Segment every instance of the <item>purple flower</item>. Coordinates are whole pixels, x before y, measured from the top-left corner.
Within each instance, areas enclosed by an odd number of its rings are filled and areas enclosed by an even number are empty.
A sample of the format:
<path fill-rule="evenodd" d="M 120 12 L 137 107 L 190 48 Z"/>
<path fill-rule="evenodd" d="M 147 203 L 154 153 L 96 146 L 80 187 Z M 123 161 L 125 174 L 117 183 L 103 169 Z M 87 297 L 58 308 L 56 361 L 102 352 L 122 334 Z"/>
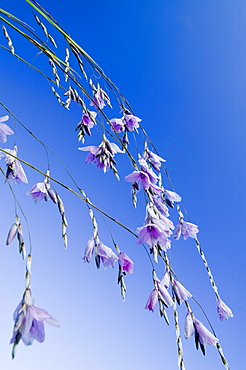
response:
<path fill-rule="evenodd" d="M 129 113 L 131 112 L 127 111 L 126 111 L 122 118 L 116 119 L 118 118 L 116 118 L 110 120 L 111 126 L 111 130 L 115 132 L 120 133 L 126 131 L 133 131 L 139 127 L 139 123 L 141 120 L 141 119 Z"/>
<path fill-rule="evenodd" d="M 93 236 L 87 243 L 85 251 L 84 258 L 83 258 L 85 262 L 90 262 L 90 261 L 92 257 L 93 253 L 95 253 L 95 257 L 97 268 L 101 267 L 100 266 L 100 262 L 102 262 L 104 266 L 112 267 L 113 269 L 115 261 L 119 259 L 118 258 L 111 248 L 108 247 L 98 240 L 96 240 Z"/>
<path fill-rule="evenodd" d="M 148 165 L 144 158 L 140 157 L 138 161 L 141 167 L 141 170 L 145 172 L 147 174 L 148 174 L 150 181 L 152 184 L 156 184 L 158 178 L 157 176 Z"/>
<path fill-rule="evenodd" d="M 123 120 L 128 131 L 133 131 L 139 127 L 139 122 L 143 121 L 139 118 L 131 114 L 127 114 L 129 113 L 125 114 L 124 113 Z"/>
<path fill-rule="evenodd" d="M 94 237 L 93 237 L 89 239 L 86 245 L 86 247 L 83 259 L 84 259 L 85 262 L 90 262 L 91 259 L 94 252 L 95 244 Z"/>
<path fill-rule="evenodd" d="M 59 322 L 55 319 L 46 311 L 33 305 L 33 301 L 30 290 L 27 289 L 20 304 L 17 307 L 14 313 L 14 322 L 15 320 L 13 335 L 9 343 L 14 343 L 14 348 L 19 342 L 21 338 L 26 346 L 31 345 L 35 339 L 39 342 L 43 342 L 45 338 L 44 323 L 45 322 L 51 325 L 59 327 L 60 326 Z M 13 351 L 13 358 L 14 356 L 14 349 Z"/>
<path fill-rule="evenodd" d="M 220 320 L 227 319 L 230 317 L 234 317 L 234 316 L 230 308 L 223 302 L 219 296 L 217 298 L 217 310 Z"/>
<path fill-rule="evenodd" d="M 98 87 L 96 93 L 95 91 L 93 102 L 96 104 L 91 103 L 91 105 L 95 105 L 98 108 L 103 109 L 106 105 L 104 101 L 104 98 L 103 93 L 98 83 Z"/>
<path fill-rule="evenodd" d="M 149 189 L 150 181 L 148 174 L 142 171 L 135 171 L 125 177 L 125 181 L 130 182 L 132 182 L 136 189 L 139 190 L 143 187 L 146 191 L 147 190 Z"/>
<path fill-rule="evenodd" d="M 166 246 L 166 245 L 169 241 L 165 232 L 161 228 L 156 225 L 152 223 L 149 223 L 145 225 L 145 226 L 137 228 L 137 233 L 139 233 L 138 239 L 137 240 L 137 244 L 141 244 L 146 243 L 151 248 L 155 247 L 158 242 L 161 246 Z"/>
<path fill-rule="evenodd" d="M 2 117 L 0 117 L 0 142 L 4 143 L 8 140 L 7 139 L 6 135 L 10 135 L 14 134 L 14 133 L 10 127 L 4 123 L 2 123 L 6 121 L 10 118 L 8 117 L 10 116 L 6 115 Z"/>
<path fill-rule="evenodd" d="M 94 126 L 96 121 L 95 120 L 97 113 L 92 111 L 87 110 L 86 112 L 83 112 L 81 120 L 78 125 L 77 124 L 76 130 L 79 130 L 78 137 L 80 141 L 81 139 L 83 143 L 84 139 L 85 134 L 91 136 L 91 131 L 90 131 Z"/>
<path fill-rule="evenodd" d="M 164 276 L 163 279 L 161 281 L 158 279 L 154 279 L 155 287 L 152 291 L 150 295 L 146 304 L 145 308 L 151 310 L 149 311 L 154 311 L 155 308 L 157 303 L 158 299 L 162 301 L 162 303 L 167 307 L 171 307 L 169 306 L 173 305 L 173 301 L 166 287 L 163 282 Z"/>
<path fill-rule="evenodd" d="M 133 261 L 124 253 L 122 252 L 120 252 L 118 256 L 119 260 L 119 264 L 123 273 L 128 273 L 132 274 L 133 273 L 134 265 Z"/>
<path fill-rule="evenodd" d="M 114 266 L 115 261 L 119 259 L 118 258 L 111 248 L 108 247 L 101 242 L 99 242 L 97 246 L 96 253 L 96 258 L 99 257 L 105 267 L 107 266 L 113 268 Z"/>
<path fill-rule="evenodd" d="M 204 356 L 205 354 L 205 345 L 208 344 L 212 346 L 216 346 L 219 341 L 219 339 L 214 336 L 199 320 L 197 320 L 191 312 L 188 312 L 186 316 L 185 323 L 185 337 L 189 339 L 194 332 L 195 334 L 195 339 L 196 347 L 198 350 L 199 344 Z"/>
<path fill-rule="evenodd" d="M 9 149 L 5 150 L 10 154 L 1 153 L 0 155 L 0 159 L 4 158 L 7 166 L 6 177 L 6 179 L 11 180 L 15 183 L 19 185 L 21 181 L 25 183 L 28 183 L 28 181 L 22 166 L 18 160 L 12 157 L 12 155 L 17 156 L 18 150 L 18 149 L 17 145 L 15 145 L 13 150 Z"/>
<path fill-rule="evenodd" d="M 153 166 L 155 170 L 160 171 L 160 168 L 162 164 L 162 162 L 166 162 L 167 161 L 156 154 L 152 152 L 146 147 L 143 154 L 144 159 L 147 161 Z"/>
<path fill-rule="evenodd" d="M 179 305 L 182 301 L 183 302 L 188 300 L 188 298 L 192 297 L 191 293 L 179 282 L 174 279 L 173 282 L 173 290 L 178 303 Z"/>
<path fill-rule="evenodd" d="M 50 197 L 54 203 L 57 203 L 57 200 L 55 194 L 51 188 L 50 189 L 50 184 L 46 181 L 42 182 L 40 182 L 34 185 L 31 189 L 31 190 L 26 193 L 26 195 L 31 195 L 31 196 L 35 203 L 37 203 L 44 199 L 46 201 L 48 201 Z"/>
<path fill-rule="evenodd" d="M 111 126 L 111 130 L 117 132 L 115 133 L 120 133 L 125 131 L 125 127 L 124 122 L 122 119 L 120 119 L 115 118 L 110 120 Z"/>
<path fill-rule="evenodd" d="M 181 235 L 183 236 L 184 240 L 188 239 L 188 237 L 195 238 L 196 238 L 196 234 L 199 232 L 198 227 L 197 225 L 188 222 L 184 222 L 182 219 L 177 225 L 174 231 L 174 239 L 179 240 L 179 239 Z"/>
<path fill-rule="evenodd" d="M 107 172 L 109 168 L 113 168 L 116 172 L 116 168 L 114 166 L 116 163 L 114 159 L 115 154 L 118 153 L 125 153 L 114 143 L 112 143 L 107 140 L 105 136 L 103 136 L 103 140 L 99 146 L 90 146 L 77 148 L 82 151 L 90 151 L 86 159 L 86 163 L 94 163 L 98 168 L 103 169 L 104 172 Z"/>
<path fill-rule="evenodd" d="M 168 190 L 164 190 L 164 193 L 165 197 L 169 199 L 171 203 L 172 201 L 172 203 L 175 202 L 180 202 L 182 199 L 178 194 L 172 191 Z"/>
<path fill-rule="evenodd" d="M 151 293 L 145 306 L 145 309 L 148 309 L 153 312 L 155 308 L 158 301 L 158 292 L 156 288 L 154 288 Z"/>
<path fill-rule="evenodd" d="M 156 207 L 160 213 L 167 217 L 169 216 L 169 212 L 168 208 L 165 203 L 165 202 L 162 197 L 153 197 L 153 200 Z"/>

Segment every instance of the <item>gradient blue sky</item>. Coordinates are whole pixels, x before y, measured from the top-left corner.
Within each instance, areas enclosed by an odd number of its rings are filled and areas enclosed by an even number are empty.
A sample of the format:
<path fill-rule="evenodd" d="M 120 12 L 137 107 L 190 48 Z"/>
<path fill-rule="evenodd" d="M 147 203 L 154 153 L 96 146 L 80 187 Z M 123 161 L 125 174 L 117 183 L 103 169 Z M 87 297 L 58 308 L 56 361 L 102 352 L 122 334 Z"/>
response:
<path fill-rule="evenodd" d="M 246 67 L 246 5 L 244 1 L 159 1 L 131 0 L 67 2 L 43 0 L 41 4 L 62 26 L 100 65 L 129 101 L 160 153 L 167 161 L 167 167 L 176 190 L 183 198 L 183 203 L 189 214 L 191 221 L 199 225 L 199 237 L 223 299 L 233 310 L 235 318 L 221 324 L 217 316 L 215 299 L 204 267 L 193 240 L 173 242 L 172 263 L 176 273 L 200 303 L 210 318 L 232 370 L 245 370 L 243 331 L 246 325 L 245 314 L 245 205 Z M 41 345 L 36 342 L 29 349 L 20 343 L 15 361 L 11 361 L 12 314 L 21 298 L 24 288 L 24 265 L 17 251 L 16 240 L 7 248 L 5 244 L 6 235 L 14 220 L 14 204 L 7 187 L 2 180 L 0 202 L 2 212 L 0 242 L 0 296 L 0 367 L 7 370 L 74 369 L 94 370 L 135 369 L 176 370 L 177 366 L 175 337 L 171 308 L 169 314 L 172 323 L 168 328 L 156 312 L 147 312 L 144 307 L 152 287 L 151 267 L 144 250 L 135 243 L 135 239 L 117 226 L 108 223 L 117 243 L 135 261 L 135 274 L 126 278 L 128 291 L 126 302 L 122 302 L 117 284 L 117 269 L 97 270 L 93 261 L 87 265 L 82 260 L 85 244 L 91 236 L 91 226 L 85 205 L 62 189 L 56 188 L 64 201 L 70 227 L 68 231 L 69 247 L 64 251 L 61 233 L 60 216 L 52 203 L 35 205 L 25 194 L 35 182 L 42 181 L 42 177 L 27 168 L 29 185 L 14 186 L 29 220 L 33 243 L 32 291 L 37 306 L 46 309 L 62 323 L 61 328 L 46 327 L 46 341 Z M 122 181 L 118 183 L 111 173 L 105 175 L 93 166 L 85 164 L 85 154 L 77 150 L 78 144 L 74 129 L 79 121 L 81 113 L 77 106 L 68 112 L 58 105 L 47 81 L 1 48 L 0 63 L 0 100 L 31 130 L 56 152 L 68 166 L 75 178 L 95 204 L 134 230 L 142 224 L 144 216 L 144 202 L 140 195 L 137 212 L 132 208 L 130 185 Z M 193 338 L 186 342 L 182 334 L 185 364 L 188 370 L 224 369 L 216 349 L 208 347 L 206 356 L 195 350 Z M 42 147 L 11 120 L 10 124 L 17 132 L 16 140 L 20 149 L 19 155 L 46 172 L 46 159 Z M 9 30 L 17 53 L 51 76 L 49 63 L 14 32 Z M 1 7 L 32 25 L 42 35 L 33 18 L 30 7 L 24 0 L 13 1 L 1 0 Z M 51 157 L 51 174 L 71 187 L 71 182 L 58 162 Z M 119 173 L 122 179 L 131 171 L 130 162 L 118 154 Z M 110 246 L 110 236 L 105 222 L 98 216 L 100 235 L 104 243 Z M 95 136 L 86 141 L 86 145 L 99 143 L 99 133 L 95 131 Z M 197 318 L 206 323 L 201 310 L 192 303 Z M 48 24 L 51 33 L 60 43 L 63 54 L 64 44 Z M 180 308 L 180 324 L 183 329 L 185 307 Z M 12 147 L 14 139 L 10 137 L 4 148 Z M 174 211 L 170 216 L 176 223 L 177 217 Z M 1 35 L 1 44 L 6 45 L 6 39 Z M 4 109 L 0 107 L 0 116 L 5 115 Z M 161 276 L 162 266 L 157 267 Z"/>

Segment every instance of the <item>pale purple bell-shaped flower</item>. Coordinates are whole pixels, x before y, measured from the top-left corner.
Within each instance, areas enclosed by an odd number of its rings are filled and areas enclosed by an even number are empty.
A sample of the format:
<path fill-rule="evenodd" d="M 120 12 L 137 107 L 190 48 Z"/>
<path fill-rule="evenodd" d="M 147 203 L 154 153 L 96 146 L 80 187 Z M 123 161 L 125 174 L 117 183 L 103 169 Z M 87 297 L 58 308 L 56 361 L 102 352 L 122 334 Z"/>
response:
<path fill-rule="evenodd" d="M 106 266 L 114 268 L 114 264 L 118 258 L 111 248 L 108 247 L 101 242 L 99 242 L 96 248 L 96 257 L 100 257 L 100 259 L 105 267 L 107 267 Z"/>
<path fill-rule="evenodd" d="M 154 288 L 151 293 L 145 306 L 145 309 L 147 309 L 153 312 L 155 308 L 158 301 L 158 292 L 156 288 Z"/>
<path fill-rule="evenodd" d="M 148 174 L 150 181 L 152 184 L 156 184 L 157 182 L 158 177 L 157 176 L 153 171 L 148 165 L 144 158 L 140 157 L 138 161 L 141 167 L 141 170 Z"/>
<path fill-rule="evenodd" d="M 159 298 L 162 302 L 163 302 L 166 307 L 169 307 L 173 305 L 173 301 L 168 291 L 166 286 L 164 285 L 163 280 L 156 279 L 155 282 L 155 287 L 152 291 L 149 297 L 145 307 L 147 309 L 154 311 Z"/>
<path fill-rule="evenodd" d="M 5 149 L 9 154 L 4 153 L 0 153 L 0 159 L 4 158 L 7 166 L 6 175 L 6 179 L 9 180 L 13 180 L 14 183 L 19 184 L 22 182 L 27 183 L 28 183 L 28 181 L 26 175 L 22 166 L 19 161 L 12 156 L 13 154 L 16 158 L 18 153 L 18 149 L 17 145 L 15 145 L 13 150 L 9 149 Z"/>
<path fill-rule="evenodd" d="M 148 190 L 150 185 L 150 180 L 148 174 L 142 171 L 133 171 L 133 172 L 125 177 L 125 181 L 130 182 L 131 182 L 137 186 L 135 186 L 137 190 L 138 191 L 142 188 L 144 188 L 144 190 Z"/>
<path fill-rule="evenodd" d="M 101 267 L 100 266 L 100 262 L 102 262 L 104 266 L 112 267 L 113 268 L 114 267 L 114 263 L 118 260 L 118 258 L 111 248 L 108 247 L 104 244 L 98 239 L 96 241 L 94 237 L 91 237 L 87 243 L 83 259 L 84 259 L 85 262 L 90 262 L 91 258 L 95 252 L 95 257 L 97 268 Z"/>
<path fill-rule="evenodd" d="M 136 230 L 139 235 L 137 240 L 137 244 L 141 244 L 146 243 L 151 248 L 152 248 L 159 242 L 162 246 L 164 243 L 164 245 L 168 242 L 166 233 L 161 228 L 156 225 L 152 223 L 150 223 L 138 228 Z"/>
<path fill-rule="evenodd" d="M 184 333 L 186 338 L 188 339 L 192 336 L 191 335 L 195 334 L 195 339 L 196 347 L 198 350 L 199 344 L 204 356 L 205 354 L 205 345 L 208 344 L 212 346 L 216 346 L 219 341 L 219 339 L 214 336 L 199 320 L 197 320 L 191 312 L 188 312 L 185 319 L 185 331 Z"/>
<path fill-rule="evenodd" d="M 2 117 L 0 117 L 0 142 L 4 143 L 8 140 L 7 139 L 6 135 L 10 135 L 14 134 L 13 130 L 6 124 L 2 122 L 8 121 L 9 117 L 10 116 L 6 115 Z"/>
<path fill-rule="evenodd" d="M 155 205 L 159 212 L 165 216 L 166 217 L 170 216 L 168 208 L 165 203 L 165 202 L 162 197 L 158 197 L 156 196 L 152 198 L 154 199 L 153 200 Z"/>
<path fill-rule="evenodd" d="M 99 146 L 90 146 L 77 148 L 82 151 L 88 151 L 90 152 L 87 157 L 86 159 L 86 163 L 94 163 L 98 168 L 103 169 L 104 172 L 108 171 L 109 168 L 115 168 L 114 166 L 116 163 L 114 159 L 115 154 L 120 153 L 125 153 L 114 143 L 112 143 L 107 140 L 105 136 L 104 136 L 102 141 Z"/>
<path fill-rule="evenodd" d="M 174 231 L 174 239 L 179 240 L 180 236 L 182 235 L 185 241 L 186 240 L 188 239 L 188 237 L 195 238 L 195 240 L 197 236 L 195 235 L 199 232 L 198 227 L 198 226 L 192 223 L 181 220 L 177 225 Z"/>
<path fill-rule="evenodd" d="M 122 272 L 132 274 L 134 269 L 134 263 L 125 253 L 121 252 L 118 255 L 119 260 L 118 261 Z"/>
<path fill-rule="evenodd" d="M 92 238 L 90 238 L 86 245 L 86 247 L 83 259 L 84 259 L 85 262 L 90 262 L 91 259 L 94 252 L 95 245 L 95 241 L 93 236 Z"/>
<path fill-rule="evenodd" d="M 95 117 L 96 119 L 97 113 L 93 111 L 85 111 L 87 112 L 83 112 L 81 120 L 78 125 L 77 124 L 76 130 L 79 130 L 79 132 L 78 136 L 82 138 L 87 134 L 87 135 L 91 136 L 91 131 L 90 131 L 94 126 L 96 122 Z"/>
<path fill-rule="evenodd" d="M 104 101 L 104 97 L 103 92 L 100 87 L 98 83 L 98 86 L 96 92 L 94 93 L 94 97 L 93 102 L 95 103 L 90 103 L 90 105 L 93 105 L 97 107 L 98 108 L 103 109 L 106 105 Z"/>
<path fill-rule="evenodd" d="M 229 317 L 234 317 L 234 316 L 231 309 L 223 302 L 219 296 L 217 298 L 217 310 L 219 317 L 221 321 L 224 319 L 229 319 Z"/>
<path fill-rule="evenodd" d="M 160 171 L 160 168 L 162 164 L 162 162 L 166 162 L 166 160 L 156 154 L 151 151 L 146 147 L 143 154 L 144 159 L 150 163 L 154 168 L 155 170 Z"/>
<path fill-rule="evenodd" d="M 129 113 L 125 114 L 124 113 L 123 119 L 127 130 L 129 131 L 133 131 L 139 127 L 139 122 L 143 121 L 139 118 L 131 114 L 127 114 Z"/>
<path fill-rule="evenodd" d="M 178 304 L 182 304 L 180 303 L 188 300 L 188 298 L 192 297 L 192 294 L 178 281 L 174 279 L 173 280 L 173 290 L 178 303 Z"/>
<path fill-rule="evenodd" d="M 181 196 L 180 196 L 175 192 L 168 190 L 164 190 L 164 193 L 165 197 L 169 199 L 171 203 L 176 202 L 180 202 L 182 200 Z"/>
<path fill-rule="evenodd" d="M 185 318 L 185 327 L 184 334 L 187 339 L 188 339 L 193 335 L 195 328 L 194 329 L 193 318 L 193 314 L 189 311 L 188 311 Z"/>
<path fill-rule="evenodd" d="M 41 343 L 44 341 L 45 337 L 44 322 L 54 326 L 59 327 L 60 325 L 58 321 L 51 316 L 48 312 L 41 308 L 36 307 L 33 303 L 33 301 L 30 290 L 28 288 L 24 295 L 23 299 L 17 307 L 14 313 L 14 322 L 15 320 L 13 335 L 10 341 L 15 347 L 19 342 L 21 338 L 26 346 L 31 345 L 35 339 L 36 340 Z M 14 358 L 14 351 L 13 356 Z"/>
<path fill-rule="evenodd" d="M 125 126 L 124 122 L 121 118 L 119 119 L 115 118 L 110 120 L 111 125 L 111 129 L 113 132 L 120 133 L 125 131 Z"/>
<path fill-rule="evenodd" d="M 26 194 L 27 195 L 31 195 L 31 196 L 35 203 L 37 203 L 44 199 L 46 201 L 48 201 L 50 199 L 55 203 L 57 203 L 57 200 L 54 192 L 50 187 L 50 185 L 48 180 L 47 178 L 42 182 L 40 182 L 34 185 Z"/>

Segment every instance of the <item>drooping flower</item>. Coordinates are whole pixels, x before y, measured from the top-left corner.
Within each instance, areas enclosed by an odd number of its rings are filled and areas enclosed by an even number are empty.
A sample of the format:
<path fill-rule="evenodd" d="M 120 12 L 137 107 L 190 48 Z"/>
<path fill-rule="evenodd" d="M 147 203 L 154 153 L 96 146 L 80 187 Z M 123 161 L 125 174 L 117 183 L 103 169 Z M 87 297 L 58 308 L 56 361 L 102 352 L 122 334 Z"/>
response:
<path fill-rule="evenodd" d="M 158 301 L 158 292 L 156 288 L 154 288 L 151 293 L 145 306 L 145 309 L 147 309 L 153 312 L 155 308 Z"/>
<path fill-rule="evenodd" d="M 103 264 L 106 268 L 106 266 L 114 268 L 114 264 L 118 258 L 111 248 L 108 247 L 101 242 L 99 242 L 96 249 L 96 260 L 98 257 L 99 261 L 99 265 L 101 260 Z"/>
<path fill-rule="evenodd" d="M 223 302 L 219 296 L 217 298 L 217 310 L 219 317 L 221 321 L 224 319 L 229 319 L 229 317 L 234 317 L 234 316 L 231 309 Z"/>
<path fill-rule="evenodd" d="M 156 207 L 161 214 L 162 214 L 166 217 L 170 216 L 169 215 L 169 211 L 168 208 L 165 203 L 165 201 L 162 197 L 158 197 L 156 196 L 152 198 L 154 199 L 153 200 Z"/>
<path fill-rule="evenodd" d="M 182 304 L 180 303 L 188 300 L 188 298 L 192 297 L 191 293 L 179 282 L 177 280 L 173 279 L 173 291 L 177 300 L 178 304 Z"/>
<path fill-rule="evenodd" d="M 136 190 L 139 191 L 143 186 L 144 190 L 149 190 L 150 180 L 148 174 L 142 171 L 133 171 L 133 172 L 125 177 L 125 181 L 130 182 L 132 182 L 135 186 Z"/>
<path fill-rule="evenodd" d="M 180 202 L 182 200 L 181 196 L 180 196 L 175 192 L 168 190 L 164 190 L 164 193 L 165 197 L 169 199 L 171 203 L 176 202 Z"/>
<path fill-rule="evenodd" d="M 112 168 L 116 173 L 117 171 L 114 165 L 116 164 L 114 157 L 116 153 L 124 153 L 115 143 L 109 142 L 105 136 L 103 134 L 103 139 L 99 146 L 90 146 L 77 148 L 82 151 L 88 151 L 90 152 L 87 157 L 86 159 L 86 163 L 94 163 L 98 168 L 103 169 L 104 172 L 107 172 L 109 168 Z"/>
<path fill-rule="evenodd" d="M 41 308 L 34 306 L 32 296 L 30 290 L 26 289 L 25 293 L 22 300 L 15 310 L 14 315 L 14 319 L 15 323 L 14 326 L 13 335 L 10 341 L 11 344 L 14 344 L 12 355 L 14 358 L 15 352 L 14 350 L 21 338 L 26 346 L 31 345 L 35 339 L 39 342 L 43 342 L 45 338 L 44 323 L 45 322 L 51 325 L 59 327 L 60 325 L 58 321 L 51 316 L 48 312 Z"/>
<path fill-rule="evenodd" d="M 199 320 L 197 320 L 191 312 L 188 312 L 186 316 L 185 323 L 185 335 L 188 340 L 194 332 L 195 336 L 195 340 L 196 348 L 198 349 L 200 344 L 201 351 L 205 356 L 205 345 L 208 344 L 212 346 L 216 346 L 219 341 L 219 339 L 214 336 Z"/>
<path fill-rule="evenodd" d="M 143 154 L 143 158 L 147 161 L 153 166 L 155 170 L 160 171 L 160 168 L 162 164 L 162 162 L 166 162 L 166 160 L 149 150 L 146 146 Z"/>
<path fill-rule="evenodd" d="M 95 117 L 96 119 L 97 114 L 96 112 L 87 110 L 86 112 L 83 112 L 81 120 L 78 124 L 76 128 L 79 132 L 78 133 L 78 140 L 82 140 L 80 141 L 84 142 L 84 137 L 86 134 L 90 136 L 91 136 L 91 131 L 90 131 L 94 126 L 96 122 Z"/>
<path fill-rule="evenodd" d="M 103 109 L 106 105 L 104 101 L 104 97 L 101 89 L 98 83 L 98 87 L 97 90 L 94 94 L 94 97 L 93 102 L 96 104 L 91 103 L 91 105 L 95 105 L 98 108 Z"/>
<path fill-rule="evenodd" d="M 111 130 L 117 132 L 115 133 L 120 133 L 125 131 L 125 127 L 124 122 L 121 118 L 119 119 L 115 118 L 110 120 L 111 126 Z"/>
<path fill-rule="evenodd" d="M 159 300 L 161 300 L 163 304 L 167 307 L 169 307 L 173 305 L 173 301 L 168 291 L 166 286 L 164 284 L 164 280 L 165 274 L 163 278 L 161 281 L 156 277 L 154 280 L 155 286 L 150 295 L 146 304 L 145 308 L 151 310 L 149 311 L 154 311 L 155 308 L 158 301 Z"/>
<path fill-rule="evenodd" d="M 47 176 L 44 181 L 36 184 L 25 194 L 27 195 L 31 195 L 31 196 L 35 203 L 37 203 L 44 199 L 46 201 L 48 201 L 50 199 L 55 203 L 57 203 L 57 199 L 55 194 L 53 190 L 51 189 L 49 179 Z M 49 175 L 49 169 L 47 172 L 47 175 Z"/>
<path fill-rule="evenodd" d="M 133 115 L 127 110 L 125 110 L 125 112 L 122 118 L 115 118 L 110 120 L 111 128 L 111 130 L 116 132 L 119 133 L 126 131 L 133 131 L 139 127 L 139 123 L 141 120 L 141 119 Z"/>
<path fill-rule="evenodd" d="M 158 242 L 161 246 L 165 247 L 169 241 L 165 232 L 159 227 L 155 224 L 151 223 L 149 223 L 139 228 L 136 230 L 139 235 L 137 240 L 137 244 L 141 244 L 146 243 L 150 248 L 154 248 Z"/>
<path fill-rule="evenodd" d="M 196 238 L 196 234 L 199 232 L 198 227 L 198 226 L 192 223 L 183 221 L 184 220 L 180 220 L 177 225 L 174 231 L 174 239 L 179 240 L 180 236 L 182 235 L 185 241 L 188 237 L 195 238 Z"/>
<path fill-rule="evenodd" d="M 18 152 L 18 148 L 16 144 L 13 150 L 9 149 L 6 149 L 6 152 L 10 154 L 2 153 L 4 152 L 0 153 L 0 159 L 4 158 L 7 166 L 6 175 L 6 179 L 11 180 L 13 180 L 14 183 L 19 184 L 22 182 L 27 183 L 28 183 L 28 181 L 23 168 L 19 161 L 12 156 L 13 154 L 16 158 Z"/>
<path fill-rule="evenodd" d="M 128 273 L 132 274 L 134 269 L 134 263 L 125 253 L 121 252 L 118 255 L 119 260 L 119 264 L 123 273 Z"/>
<path fill-rule="evenodd" d="M 93 237 L 92 236 L 87 243 L 85 251 L 84 258 L 83 258 L 85 262 L 90 262 L 91 259 L 93 254 L 95 253 L 95 259 L 97 268 L 101 267 L 100 266 L 100 262 L 102 262 L 104 266 L 112 267 L 113 269 L 115 261 L 119 259 L 118 258 L 111 248 L 108 247 L 104 244 L 98 239 L 97 240 Z"/>
<path fill-rule="evenodd" d="M 139 122 L 143 121 L 139 118 L 127 112 L 127 114 L 126 112 L 122 118 L 125 124 L 127 131 L 133 131 L 139 127 Z"/>
<path fill-rule="evenodd" d="M 2 117 L 0 117 L 0 142 L 4 143 L 8 140 L 7 139 L 6 135 L 10 135 L 14 134 L 13 130 L 6 124 L 2 122 L 8 121 L 9 117 L 10 116 L 6 115 Z"/>

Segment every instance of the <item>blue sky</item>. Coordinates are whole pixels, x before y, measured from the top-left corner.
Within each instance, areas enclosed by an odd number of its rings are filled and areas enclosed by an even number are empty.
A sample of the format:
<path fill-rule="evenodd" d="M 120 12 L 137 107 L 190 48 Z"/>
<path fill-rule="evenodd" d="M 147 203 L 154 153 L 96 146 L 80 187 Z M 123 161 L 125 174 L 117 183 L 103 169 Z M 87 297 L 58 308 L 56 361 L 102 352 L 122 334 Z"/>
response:
<path fill-rule="evenodd" d="M 154 1 L 108 1 L 80 2 L 72 0 L 68 3 L 44 0 L 41 4 L 62 26 L 99 64 L 128 100 L 160 153 L 167 160 L 166 164 L 176 191 L 181 195 L 191 221 L 200 226 L 199 240 L 206 255 L 223 299 L 233 310 L 235 317 L 221 324 L 217 316 L 215 299 L 204 266 L 197 252 L 194 240 L 174 241 L 171 252 L 173 269 L 203 307 L 210 319 L 232 369 L 243 369 L 244 357 L 243 329 L 245 325 L 244 271 L 245 267 L 245 159 L 246 77 L 245 18 L 246 6 L 243 1 Z M 46 326 L 46 341 L 41 345 L 36 342 L 28 349 L 20 342 L 15 361 L 11 361 L 9 339 L 12 334 L 12 314 L 23 294 L 25 266 L 18 253 L 16 240 L 7 248 L 5 244 L 6 235 L 14 220 L 14 204 L 6 184 L 2 180 L 0 201 L 2 212 L 0 243 L 1 313 L 0 364 L 3 369 L 80 369 L 91 370 L 136 369 L 173 370 L 177 368 L 175 336 L 171 308 L 169 312 L 171 324 L 168 328 L 157 313 L 147 312 L 144 307 L 152 287 L 151 268 L 146 253 L 128 233 L 97 215 L 101 238 L 105 244 L 112 246 L 107 223 L 118 245 L 135 261 L 135 273 L 125 278 L 128 287 L 126 302 L 122 302 L 117 284 L 117 269 L 96 270 L 94 261 L 85 265 L 82 259 L 87 240 L 91 237 L 92 229 L 86 206 L 71 194 L 55 186 L 64 201 L 69 225 L 68 233 L 69 245 L 65 252 L 62 241 L 60 218 L 56 208 L 51 202 L 36 205 L 24 194 L 43 177 L 25 167 L 30 182 L 14 188 L 29 220 L 33 245 L 32 292 L 38 307 L 43 307 L 62 323 L 59 329 Z M 131 203 L 130 184 L 123 181 L 124 176 L 133 171 L 129 161 L 119 153 L 116 158 L 121 179 L 119 183 L 110 172 L 105 175 L 91 164 L 85 164 L 85 153 L 79 151 L 75 128 L 81 117 L 81 110 L 75 105 L 68 112 L 58 105 L 46 80 L 1 48 L 0 100 L 32 131 L 56 152 L 64 161 L 77 181 L 94 203 L 114 217 L 134 230 L 143 224 L 145 209 L 144 199 L 139 195 L 138 209 L 134 210 Z M 10 119 L 9 124 L 18 133 L 15 138 L 10 137 L 4 148 L 11 148 L 16 139 L 20 150 L 19 156 L 46 172 L 45 151 L 22 129 Z M 216 349 L 209 347 L 205 357 L 194 348 L 193 337 L 187 342 L 182 334 L 186 368 L 190 370 L 224 369 Z M 17 53 L 51 76 L 51 69 L 45 58 L 8 28 Z M 33 18 L 30 7 L 23 1 L 2 1 L 1 7 L 32 25 L 38 33 L 42 35 Z M 69 186 L 74 186 L 60 164 L 51 155 L 51 174 Z M 84 145 L 98 145 L 101 133 L 97 129 Z M 201 310 L 192 302 L 196 317 L 207 324 Z M 59 43 L 62 56 L 65 45 L 61 38 L 46 24 Z M 180 309 L 180 323 L 182 332 L 185 312 L 184 304 Z M 176 224 L 178 215 L 172 211 L 171 218 Z M 108 108 L 106 114 L 120 115 L 116 107 L 112 114 Z M 161 276 L 163 267 L 159 265 L 157 270 Z M 0 117 L 7 113 L 0 107 Z M 2 35 L 0 44 L 7 45 Z M 164 178 L 164 186 L 168 187 L 168 182 Z"/>

